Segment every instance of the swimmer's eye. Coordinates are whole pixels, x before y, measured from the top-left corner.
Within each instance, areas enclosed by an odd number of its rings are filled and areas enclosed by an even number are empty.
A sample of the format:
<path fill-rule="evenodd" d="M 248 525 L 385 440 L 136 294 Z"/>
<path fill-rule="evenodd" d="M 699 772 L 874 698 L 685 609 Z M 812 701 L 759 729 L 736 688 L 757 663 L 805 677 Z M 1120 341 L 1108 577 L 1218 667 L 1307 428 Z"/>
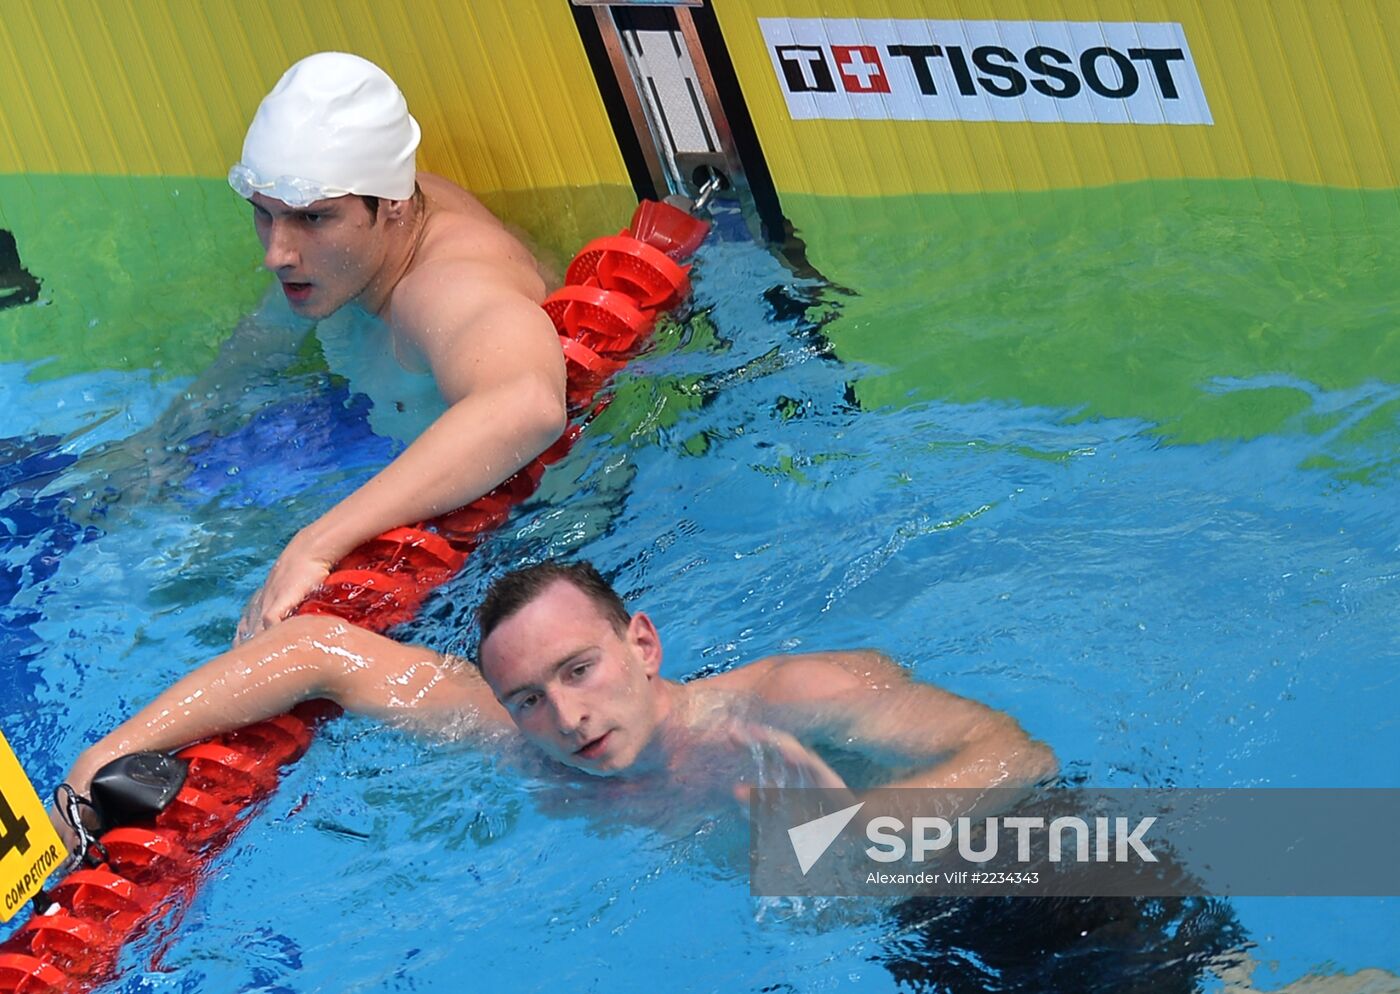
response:
<path fill-rule="evenodd" d="M 517 699 L 515 703 L 515 709 L 518 711 L 524 711 L 534 706 L 539 701 L 539 695 L 532 693 Z"/>
<path fill-rule="evenodd" d="M 577 664 L 570 668 L 569 673 L 570 677 L 575 678 L 580 678 L 586 674 L 592 667 L 592 662 Z"/>
<path fill-rule="evenodd" d="M 324 220 L 327 215 L 316 213 L 305 213 L 299 216 L 307 223 L 314 225 L 318 224 Z"/>

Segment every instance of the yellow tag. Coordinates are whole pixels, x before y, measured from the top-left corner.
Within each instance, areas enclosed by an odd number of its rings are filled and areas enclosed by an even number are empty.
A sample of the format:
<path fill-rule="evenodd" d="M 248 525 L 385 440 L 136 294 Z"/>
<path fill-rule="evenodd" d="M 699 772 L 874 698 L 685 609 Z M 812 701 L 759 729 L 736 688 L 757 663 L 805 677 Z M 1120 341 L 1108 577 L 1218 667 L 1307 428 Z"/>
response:
<path fill-rule="evenodd" d="M 0 733 L 0 922 L 9 921 L 39 889 L 47 878 L 67 857 L 67 852 L 47 812 L 2 733 Z"/>

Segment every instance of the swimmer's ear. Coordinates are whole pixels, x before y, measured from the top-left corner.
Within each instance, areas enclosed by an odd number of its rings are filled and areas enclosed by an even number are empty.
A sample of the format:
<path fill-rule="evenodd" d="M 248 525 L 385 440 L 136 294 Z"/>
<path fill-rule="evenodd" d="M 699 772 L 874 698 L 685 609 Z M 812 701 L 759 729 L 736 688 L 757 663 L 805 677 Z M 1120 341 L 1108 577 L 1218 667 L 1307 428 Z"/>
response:
<path fill-rule="evenodd" d="M 404 220 L 412 203 L 412 198 L 402 200 L 380 200 L 380 208 L 389 222 L 396 222 Z"/>
<path fill-rule="evenodd" d="M 643 662 L 644 669 L 648 676 L 656 676 L 659 672 L 662 659 L 662 647 L 658 631 L 648 615 L 640 611 L 633 614 L 627 629 L 627 640 L 637 651 Z"/>

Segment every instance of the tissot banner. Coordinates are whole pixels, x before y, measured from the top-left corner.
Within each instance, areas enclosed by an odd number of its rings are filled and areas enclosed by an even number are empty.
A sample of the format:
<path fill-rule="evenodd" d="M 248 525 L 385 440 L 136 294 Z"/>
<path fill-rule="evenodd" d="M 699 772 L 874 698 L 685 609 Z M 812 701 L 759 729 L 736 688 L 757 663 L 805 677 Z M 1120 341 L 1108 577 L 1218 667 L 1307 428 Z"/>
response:
<path fill-rule="evenodd" d="M 1145 125 L 1209 125 L 1214 122 L 1183 28 L 1179 23 L 788 18 L 763 18 L 758 21 L 792 119 L 1017 121 Z"/>

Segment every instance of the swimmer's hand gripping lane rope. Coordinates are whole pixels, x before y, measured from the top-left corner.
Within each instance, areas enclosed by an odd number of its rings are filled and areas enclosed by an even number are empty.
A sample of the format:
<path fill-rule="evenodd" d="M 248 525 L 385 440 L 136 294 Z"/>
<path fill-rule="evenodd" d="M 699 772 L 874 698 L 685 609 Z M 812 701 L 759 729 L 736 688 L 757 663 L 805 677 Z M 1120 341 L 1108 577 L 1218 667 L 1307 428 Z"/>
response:
<path fill-rule="evenodd" d="M 595 397 L 608 377 L 623 366 L 661 313 L 679 304 L 689 292 L 688 267 L 681 264 L 702 242 L 710 225 L 669 204 L 643 201 L 625 232 L 588 243 L 568 267 L 566 285 L 542 303 L 558 331 L 566 362 L 571 426 L 555 445 L 489 493 L 458 510 L 431 521 L 388 531 L 351 552 L 297 612 L 334 615 L 379 633 L 414 616 L 430 591 L 457 572 L 481 539 L 537 488 L 545 468 L 568 450 L 596 409 Z M 85 991 L 113 977 L 120 947 L 153 920 L 184 908 L 198 881 L 198 867 L 226 844 L 247 817 L 247 808 L 274 792 L 280 767 L 300 757 L 310 745 L 315 723 L 339 712 L 329 701 L 310 701 L 290 712 L 180 750 L 178 757 L 188 763 L 187 777 L 171 803 L 150 822 L 107 830 L 88 856 L 90 865 L 69 874 L 46 894 L 46 907 L 0 945 L 0 994 L 38 994 Z"/>

